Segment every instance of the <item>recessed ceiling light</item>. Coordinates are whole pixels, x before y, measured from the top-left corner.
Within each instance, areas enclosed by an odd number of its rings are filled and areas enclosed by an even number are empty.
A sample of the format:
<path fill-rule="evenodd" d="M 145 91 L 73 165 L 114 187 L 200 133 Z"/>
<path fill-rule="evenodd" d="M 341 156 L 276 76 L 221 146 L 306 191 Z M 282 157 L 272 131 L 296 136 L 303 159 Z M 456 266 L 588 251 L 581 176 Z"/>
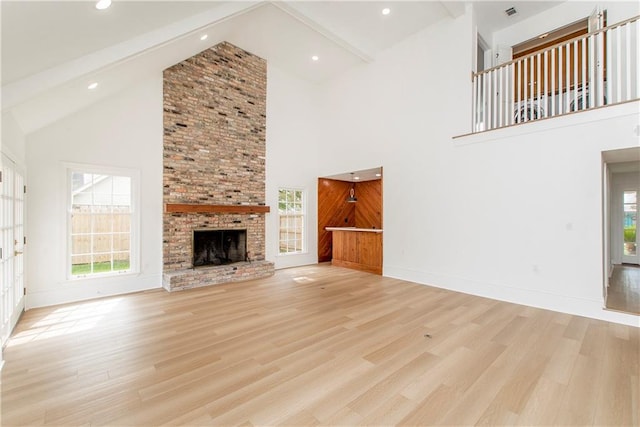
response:
<path fill-rule="evenodd" d="M 381 177 L 381 174 L 380 173 L 376 173 L 375 176 L 377 177 Z"/>
<path fill-rule="evenodd" d="M 208 37 L 208 36 L 209 35 L 205 34 L 201 36 L 200 39 L 202 41 L 206 40 Z"/>
<path fill-rule="evenodd" d="M 93 82 L 89 84 L 88 87 L 89 90 L 93 90 L 97 88 L 98 87 L 98 83 L 97 82 Z"/>
<path fill-rule="evenodd" d="M 389 15 L 390 13 L 390 8 L 383 8 L 381 12 L 384 15 Z"/>
<path fill-rule="evenodd" d="M 358 180 L 361 178 L 359 176 L 355 176 L 354 179 L 354 180 Z"/>
<path fill-rule="evenodd" d="M 319 59 L 320 58 L 316 55 L 314 55 L 310 58 L 314 61 L 318 61 Z"/>
<path fill-rule="evenodd" d="M 99 10 L 103 10 L 109 8 L 112 2 L 111 0 L 100 0 L 96 3 L 95 7 Z"/>
<path fill-rule="evenodd" d="M 545 33 L 543 34 L 542 34 L 537 38 L 542 39 L 543 39 L 549 36 L 549 33 Z"/>

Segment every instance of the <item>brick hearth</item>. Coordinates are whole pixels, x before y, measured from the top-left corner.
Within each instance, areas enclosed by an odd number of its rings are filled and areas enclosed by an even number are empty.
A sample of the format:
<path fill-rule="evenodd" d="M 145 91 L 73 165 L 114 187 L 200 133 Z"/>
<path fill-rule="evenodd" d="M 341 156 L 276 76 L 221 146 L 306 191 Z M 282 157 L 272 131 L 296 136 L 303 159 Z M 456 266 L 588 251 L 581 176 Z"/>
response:
<path fill-rule="evenodd" d="M 271 276 L 274 272 L 274 264 L 268 261 L 255 261 L 253 262 L 240 262 L 223 266 L 203 267 L 167 272 L 163 274 L 163 287 L 169 291 L 188 289 L 216 284 L 241 281 Z"/>

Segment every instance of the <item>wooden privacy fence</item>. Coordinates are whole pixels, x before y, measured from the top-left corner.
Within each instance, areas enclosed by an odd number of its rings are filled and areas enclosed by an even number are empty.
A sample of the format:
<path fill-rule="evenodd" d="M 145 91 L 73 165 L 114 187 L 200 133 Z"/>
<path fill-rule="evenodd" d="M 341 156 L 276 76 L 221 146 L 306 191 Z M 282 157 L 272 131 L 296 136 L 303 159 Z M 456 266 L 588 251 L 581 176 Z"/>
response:
<path fill-rule="evenodd" d="M 71 216 L 72 238 L 71 246 L 72 264 L 83 264 L 93 262 L 103 262 L 110 261 L 113 255 L 113 261 L 129 261 L 131 221 L 130 207 L 126 206 L 103 206 L 75 205 Z"/>
<path fill-rule="evenodd" d="M 279 239 L 279 253 L 288 253 L 301 251 L 303 242 L 303 214 L 289 214 L 280 216 Z"/>

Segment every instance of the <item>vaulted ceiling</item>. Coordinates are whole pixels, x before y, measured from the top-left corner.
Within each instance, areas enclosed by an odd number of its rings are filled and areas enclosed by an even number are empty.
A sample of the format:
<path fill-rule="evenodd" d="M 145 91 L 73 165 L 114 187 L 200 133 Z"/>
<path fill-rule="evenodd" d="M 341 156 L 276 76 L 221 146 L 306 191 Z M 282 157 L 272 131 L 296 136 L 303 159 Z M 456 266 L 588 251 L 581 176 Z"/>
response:
<path fill-rule="evenodd" d="M 465 12 L 465 2 L 457 1 L 139 1 L 116 0 L 107 10 L 96 10 L 94 1 L 0 1 L 2 41 L 2 111 L 10 109 L 27 134 L 126 86 L 151 73 L 155 73 L 222 41 L 228 41 L 265 59 L 271 64 L 314 83 L 322 83 L 357 65 L 374 61 L 379 53 L 417 32 L 440 21 L 457 17 Z M 487 31 L 495 31 L 557 4 L 553 2 L 520 1 L 506 2 L 480 1 L 473 4 Z M 516 3 L 520 12 L 515 19 L 506 17 L 504 10 Z M 98 89 L 88 94 L 87 84 L 98 81 Z M 387 16 L 380 12 L 385 6 L 391 10 Z M 310 59 L 314 55 L 318 56 L 317 62 Z"/>

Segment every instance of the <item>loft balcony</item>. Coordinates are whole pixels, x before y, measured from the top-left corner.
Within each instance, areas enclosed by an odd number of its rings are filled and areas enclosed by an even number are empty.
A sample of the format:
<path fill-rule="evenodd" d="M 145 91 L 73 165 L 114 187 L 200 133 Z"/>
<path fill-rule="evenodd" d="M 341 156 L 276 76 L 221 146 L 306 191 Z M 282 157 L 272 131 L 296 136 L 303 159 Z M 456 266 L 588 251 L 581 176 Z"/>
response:
<path fill-rule="evenodd" d="M 559 43 L 489 69 L 473 74 L 472 111 L 472 132 L 476 133 L 579 112 L 628 102 L 640 99 L 640 42 L 639 23 L 640 15 L 622 22 Z"/>

